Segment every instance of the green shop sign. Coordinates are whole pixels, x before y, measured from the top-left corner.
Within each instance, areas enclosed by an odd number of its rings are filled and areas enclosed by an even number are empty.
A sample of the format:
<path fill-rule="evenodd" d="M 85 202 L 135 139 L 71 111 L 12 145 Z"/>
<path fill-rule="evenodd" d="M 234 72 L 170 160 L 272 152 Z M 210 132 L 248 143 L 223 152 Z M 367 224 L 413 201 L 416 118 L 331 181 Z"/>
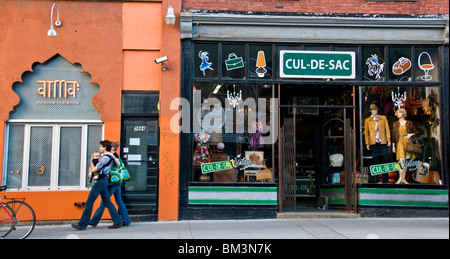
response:
<path fill-rule="evenodd" d="M 222 161 L 209 163 L 205 163 L 201 164 L 201 168 L 202 174 L 206 174 L 209 173 L 214 172 L 231 169 L 233 168 L 241 170 L 248 168 L 253 162 L 249 159 L 243 158 L 238 157 L 229 161 Z"/>
<path fill-rule="evenodd" d="M 227 161 L 220 161 L 222 162 L 217 162 L 207 163 L 201 164 L 201 168 L 202 174 L 205 174 L 213 172 L 225 170 L 233 168 L 231 162 Z"/>
<path fill-rule="evenodd" d="M 280 53 L 280 78 L 323 78 L 346 79 L 355 79 L 356 73 L 355 52 L 322 51 L 303 51 L 281 50 Z"/>
<path fill-rule="evenodd" d="M 388 173 L 393 171 L 397 171 L 401 169 L 400 165 L 396 162 L 392 162 L 394 163 L 389 163 L 376 165 L 370 166 L 370 172 L 372 176 L 381 174 Z"/>

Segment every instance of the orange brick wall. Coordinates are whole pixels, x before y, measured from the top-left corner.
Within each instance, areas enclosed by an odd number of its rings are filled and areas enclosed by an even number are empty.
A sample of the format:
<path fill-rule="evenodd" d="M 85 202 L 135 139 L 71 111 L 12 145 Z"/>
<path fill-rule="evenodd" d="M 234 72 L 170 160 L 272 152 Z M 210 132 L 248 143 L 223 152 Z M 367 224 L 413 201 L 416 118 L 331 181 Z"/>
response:
<path fill-rule="evenodd" d="M 416 2 L 403 2 L 392 1 L 386 2 L 359 0 L 268 0 L 182 0 L 183 10 L 193 10 L 197 9 L 202 10 L 234 11 L 273 12 L 288 12 L 311 13 L 332 13 L 337 14 L 341 13 L 352 14 L 404 14 L 408 15 L 433 14 L 449 14 L 449 0 L 419 0 Z"/>

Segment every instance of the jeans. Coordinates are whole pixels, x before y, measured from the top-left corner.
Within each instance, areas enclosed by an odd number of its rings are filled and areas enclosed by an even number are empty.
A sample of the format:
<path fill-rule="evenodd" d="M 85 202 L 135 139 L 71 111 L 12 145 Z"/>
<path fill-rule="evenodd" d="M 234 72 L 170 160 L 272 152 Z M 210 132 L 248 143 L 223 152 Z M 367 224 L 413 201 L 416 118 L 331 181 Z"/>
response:
<path fill-rule="evenodd" d="M 109 185 L 108 190 L 110 195 L 114 195 L 115 200 L 118 206 L 118 211 L 122 220 L 122 224 L 125 225 L 129 225 L 131 222 L 126 208 L 121 197 L 121 187 L 122 183 L 119 184 Z M 92 218 L 89 222 L 90 225 L 96 226 L 99 222 L 102 216 L 105 209 L 105 206 L 102 199 L 102 201 L 99 207 L 94 214 Z"/>
<path fill-rule="evenodd" d="M 102 202 L 106 205 L 114 223 L 115 224 L 120 224 L 121 220 L 120 216 L 117 211 L 110 199 L 110 195 L 108 189 L 108 185 L 109 183 L 107 178 L 103 178 L 103 179 L 96 181 L 90 190 L 88 198 L 86 202 L 86 205 L 81 218 L 78 224 L 80 227 L 85 228 L 87 227 L 92 213 L 94 203 L 98 196 L 100 195 L 102 199 Z"/>

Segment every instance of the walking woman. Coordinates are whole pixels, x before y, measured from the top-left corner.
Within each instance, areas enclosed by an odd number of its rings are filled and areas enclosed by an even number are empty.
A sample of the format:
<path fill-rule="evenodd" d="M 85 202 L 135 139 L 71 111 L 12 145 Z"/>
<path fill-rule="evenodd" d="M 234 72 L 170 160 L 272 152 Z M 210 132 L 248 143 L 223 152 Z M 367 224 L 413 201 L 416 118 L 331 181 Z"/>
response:
<path fill-rule="evenodd" d="M 103 141 L 100 141 L 99 150 L 102 155 L 100 160 L 95 166 L 91 158 L 90 173 L 98 174 L 98 177 L 95 182 L 90 191 L 87 199 L 85 208 L 78 224 L 71 224 L 72 227 L 78 230 L 85 230 L 90 220 L 93 208 L 93 205 L 98 196 L 100 195 L 103 203 L 104 203 L 110 214 L 114 223 L 113 225 L 107 228 L 120 228 L 122 225 L 120 216 L 117 211 L 110 199 L 110 195 L 108 189 L 109 182 L 107 177 L 110 173 L 112 164 L 112 160 L 106 153 L 111 151 L 111 142 L 106 140 Z"/>
<path fill-rule="evenodd" d="M 118 206 L 118 211 L 122 220 L 122 226 L 127 226 L 131 224 L 130 218 L 121 196 L 121 190 L 122 182 L 107 186 L 108 187 L 109 194 L 114 196 L 115 201 Z M 102 217 L 105 207 L 105 206 L 102 200 L 99 207 L 94 214 L 93 218 L 89 221 L 89 225 L 96 227 Z M 119 142 L 111 142 L 111 152 L 114 156 L 115 164 L 112 166 L 119 166 L 121 163 L 119 155 L 116 152 L 119 146 Z"/>

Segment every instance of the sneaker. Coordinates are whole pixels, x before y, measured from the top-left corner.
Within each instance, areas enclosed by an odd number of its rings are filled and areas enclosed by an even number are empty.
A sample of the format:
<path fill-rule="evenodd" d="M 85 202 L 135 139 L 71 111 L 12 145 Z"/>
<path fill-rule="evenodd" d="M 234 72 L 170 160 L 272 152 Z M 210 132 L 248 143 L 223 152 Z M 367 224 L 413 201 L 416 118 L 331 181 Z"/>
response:
<path fill-rule="evenodd" d="M 71 224 L 72 228 L 73 228 L 77 230 L 85 230 L 87 229 L 80 226 L 77 224 Z"/>
<path fill-rule="evenodd" d="M 123 225 L 120 223 L 118 224 L 113 224 L 112 226 L 108 226 L 108 229 L 114 229 L 119 228 Z"/>

